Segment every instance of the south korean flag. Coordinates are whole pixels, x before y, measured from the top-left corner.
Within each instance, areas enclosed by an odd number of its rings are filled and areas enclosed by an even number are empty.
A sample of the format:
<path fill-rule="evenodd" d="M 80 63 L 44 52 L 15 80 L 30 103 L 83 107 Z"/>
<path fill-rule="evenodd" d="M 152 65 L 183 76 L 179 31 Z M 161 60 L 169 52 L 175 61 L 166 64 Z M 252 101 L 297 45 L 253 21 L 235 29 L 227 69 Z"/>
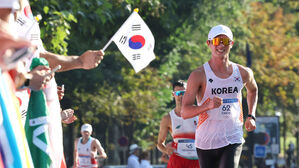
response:
<path fill-rule="evenodd" d="M 114 35 L 112 39 L 116 44 L 121 52 L 131 64 L 133 67 L 136 73 L 138 72 L 147 66 L 151 61 L 155 59 L 155 55 L 153 51 L 154 49 L 155 41 L 153 35 L 148 27 L 141 17 L 139 15 L 137 10 L 135 9 L 134 11 L 120 28 Z"/>

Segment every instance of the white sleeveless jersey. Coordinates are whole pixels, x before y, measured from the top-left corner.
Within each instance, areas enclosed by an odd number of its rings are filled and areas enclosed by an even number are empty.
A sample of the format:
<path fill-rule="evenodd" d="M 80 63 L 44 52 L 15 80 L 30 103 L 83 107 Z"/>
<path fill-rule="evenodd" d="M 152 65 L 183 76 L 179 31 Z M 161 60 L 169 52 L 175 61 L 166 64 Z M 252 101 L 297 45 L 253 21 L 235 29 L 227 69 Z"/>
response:
<path fill-rule="evenodd" d="M 79 168 L 86 167 L 90 168 L 91 167 L 96 167 L 98 166 L 96 162 L 95 163 L 95 159 L 91 157 L 91 145 L 94 138 L 90 137 L 86 144 L 81 144 L 82 138 L 83 137 L 79 138 L 77 145 L 78 159 L 78 166 Z"/>
<path fill-rule="evenodd" d="M 188 119 L 185 120 L 181 117 L 177 116 L 174 110 L 172 110 L 169 114 L 171 119 L 172 133 L 173 140 L 177 145 L 177 149 L 175 153 L 180 156 L 187 159 L 196 160 L 198 159 L 195 146 L 194 144 L 195 136 L 195 132 L 198 121 L 198 116 Z"/>
<path fill-rule="evenodd" d="M 218 108 L 213 109 L 205 112 L 199 115 L 199 122 L 196 131 L 196 136 L 195 147 L 202 149 L 215 149 L 223 147 L 230 144 L 240 143 L 244 143 L 242 126 L 243 124 L 242 99 L 241 91 L 244 85 L 238 66 L 234 63 L 232 63 L 233 72 L 228 78 L 224 79 L 217 77 L 212 70 L 208 62 L 203 65 L 206 77 L 206 88 L 201 102 L 198 102 L 199 105 L 203 104 L 208 98 L 212 99 L 215 95 L 216 96 L 223 98 L 223 104 Z"/>

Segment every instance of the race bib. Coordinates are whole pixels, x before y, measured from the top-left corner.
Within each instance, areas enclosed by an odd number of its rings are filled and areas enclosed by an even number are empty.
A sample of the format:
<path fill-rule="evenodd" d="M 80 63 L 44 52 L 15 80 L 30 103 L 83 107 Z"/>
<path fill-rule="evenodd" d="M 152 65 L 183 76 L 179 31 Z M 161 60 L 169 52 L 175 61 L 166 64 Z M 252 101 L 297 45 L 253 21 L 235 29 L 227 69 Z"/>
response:
<path fill-rule="evenodd" d="M 237 117 L 241 110 L 240 107 L 239 102 L 237 98 L 234 98 L 230 99 L 223 99 L 223 104 L 218 108 L 209 111 L 211 112 L 207 113 L 209 114 L 209 119 L 214 120 L 230 120 Z"/>
<path fill-rule="evenodd" d="M 232 110 L 234 107 L 234 103 L 238 103 L 238 99 L 236 98 L 232 99 L 223 99 L 223 103 L 220 107 L 220 118 L 226 120 L 224 119 L 229 119 L 233 117 Z"/>
<path fill-rule="evenodd" d="M 79 165 L 82 165 L 80 166 L 85 165 L 91 165 L 91 157 L 89 156 L 79 156 Z"/>
<path fill-rule="evenodd" d="M 197 154 L 196 149 L 194 143 L 194 139 L 184 139 L 182 140 L 178 140 L 177 151 L 177 153 L 181 156 L 185 157 L 186 158 L 197 158 Z"/>

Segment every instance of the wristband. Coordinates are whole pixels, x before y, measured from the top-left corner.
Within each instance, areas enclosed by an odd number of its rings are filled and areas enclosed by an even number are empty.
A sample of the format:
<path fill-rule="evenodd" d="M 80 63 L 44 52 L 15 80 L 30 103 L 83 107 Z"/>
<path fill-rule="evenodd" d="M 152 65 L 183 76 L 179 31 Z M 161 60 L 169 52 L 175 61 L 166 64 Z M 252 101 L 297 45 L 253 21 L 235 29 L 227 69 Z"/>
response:
<path fill-rule="evenodd" d="M 249 114 L 248 115 L 247 117 L 249 117 L 253 119 L 255 122 L 256 120 L 256 119 L 253 115 Z"/>

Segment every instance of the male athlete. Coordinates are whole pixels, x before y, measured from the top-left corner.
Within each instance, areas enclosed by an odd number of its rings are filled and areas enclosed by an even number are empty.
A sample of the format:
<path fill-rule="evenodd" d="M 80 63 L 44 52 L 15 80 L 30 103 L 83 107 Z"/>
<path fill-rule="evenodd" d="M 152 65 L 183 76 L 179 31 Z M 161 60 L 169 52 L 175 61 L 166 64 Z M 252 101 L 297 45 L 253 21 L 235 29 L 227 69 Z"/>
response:
<path fill-rule="evenodd" d="M 242 96 L 241 91 L 245 85 L 247 92 L 248 115 L 245 122 L 245 127 L 247 131 L 252 131 L 256 128 L 255 121 L 255 114 L 258 96 L 258 90 L 256 82 L 254 78 L 252 70 L 241 65 L 234 63 L 229 60 L 229 52 L 233 45 L 233 35 L 230 29 L 226 26 L 222 25 L 218 25 L 211 29 L 208 35 L 207 44 L 211 51 L 212 55 L 211 59 L 202 66 L 192 72 L 189 77 L 187 89 L 182 104 L 182 117 L 186 119 L 199 115 L 199 122 L 196 131 L 195 143 L 201 168 L 237 168 L 238 166 L 244 140 L 243 137 L 243 128 Z M 197 106 L 194 105 L 195 97 L 197 100 Z"/>
<path fill-rule="evenodd" d="M 96 158 L 102 158 L 106 159 L 108 157 L 107 156 L 101 144 L 98 139 L 91 137 L 92 131 L 92 126 L 89 124 L 83 124 L 81 127 L 81 133 L 82 137 L 75 140 L 74 151 L 74 167 L 77 168 L 85 167 L 90 168 L 97 168 L 98 166 Z M 96 155 L 98 151 L 99 155 Z"/>
<path fill-rule="evenodd" d="M 168 163 L 167 168 L 199 168 L 199 164 L 194 143 L 196 126 L 198 122 L 198 116 L 195 116 L 189 119 L 184 120 L 181 116 L 181 109 L 182 99 L 185 92 L 185 83 L 182 81 L 178 81 L 173 84 L 173 92 L 172 94 L 175 100 L 176 106 L 173 110 L 166 114 L 162 119 L 160 123 L 160 129 L 158 139 L 157 148 L 163 153 L 165 153 L 170 156 Z M 165 141 L 167 137 L 169 131 L 173 139 L 172 145 L 165 145 Z"/>

